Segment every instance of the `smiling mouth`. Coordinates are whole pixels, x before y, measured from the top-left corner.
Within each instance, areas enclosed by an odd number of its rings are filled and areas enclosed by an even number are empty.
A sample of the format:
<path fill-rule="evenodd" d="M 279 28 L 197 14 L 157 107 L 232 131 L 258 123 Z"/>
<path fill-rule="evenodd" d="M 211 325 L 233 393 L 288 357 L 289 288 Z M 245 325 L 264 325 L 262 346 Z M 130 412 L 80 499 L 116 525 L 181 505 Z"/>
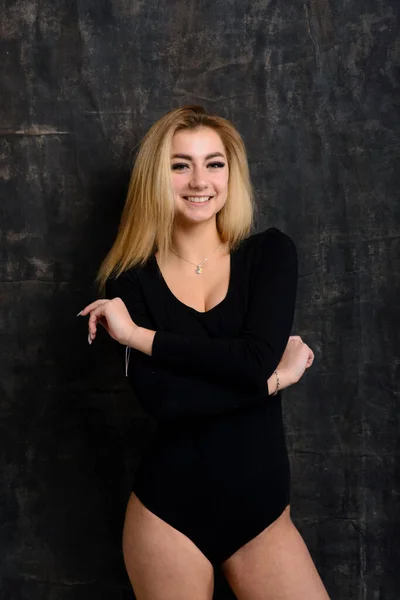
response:
<path fill-rule="evenodd" d="M 182 197 L 187 201 L 192 204 L 206 204 L 214 197 L 212 196 L 203 196 L 201 197 L 191 196 Z"/>

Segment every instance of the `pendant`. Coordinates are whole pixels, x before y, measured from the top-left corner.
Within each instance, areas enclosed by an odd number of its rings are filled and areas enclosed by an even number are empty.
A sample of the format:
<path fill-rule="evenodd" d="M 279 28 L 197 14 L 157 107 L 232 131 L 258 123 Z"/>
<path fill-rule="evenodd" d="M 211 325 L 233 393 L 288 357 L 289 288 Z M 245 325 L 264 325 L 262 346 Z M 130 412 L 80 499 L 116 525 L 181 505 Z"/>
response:
<path fill-rule="evenodd" d="M 202 267 L 199 265 L 198 265 L 195 271 L 197 274 L 201 274 L 202 272 Z"/>

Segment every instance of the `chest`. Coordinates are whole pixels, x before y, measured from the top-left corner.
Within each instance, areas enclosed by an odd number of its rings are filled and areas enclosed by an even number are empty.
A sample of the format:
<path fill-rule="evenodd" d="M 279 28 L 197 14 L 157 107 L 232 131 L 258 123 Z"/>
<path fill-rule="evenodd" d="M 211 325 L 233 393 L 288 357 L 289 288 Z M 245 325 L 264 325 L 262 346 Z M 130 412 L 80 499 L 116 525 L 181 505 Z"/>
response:
<path fill-rule="evenodd" d="M 220 257 L 218 261 L 208 265 L 204 265 L 201 274 L 195 273 L 195 266 L 188 263 L 187 265 L 181 266 L 179 270 L 175 267 L 170 265 L 165 265 L 162 269 L 161 274 L 171 294 L 175 296 L 180 302 L 194 309 L 199 312 L 207 312 L 214 308 L 226 298 L 229 288 L 231 272 L 231 257 L 229 253 L 224 256 Z"/>

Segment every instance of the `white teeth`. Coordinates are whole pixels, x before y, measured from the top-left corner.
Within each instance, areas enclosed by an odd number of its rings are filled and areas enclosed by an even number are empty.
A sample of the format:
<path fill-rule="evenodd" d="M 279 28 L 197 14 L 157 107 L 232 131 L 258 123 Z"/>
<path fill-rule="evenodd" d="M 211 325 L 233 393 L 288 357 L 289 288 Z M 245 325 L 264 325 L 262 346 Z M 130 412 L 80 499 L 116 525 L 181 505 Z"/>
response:
<path fill-rule="evenodd" d="M 202 203 L 206 202 L 211 198 L 208 196 L 204 196 L 206 197 L 186 197 L 185 199 L 189 200 L 190 202 L 197 203 Z"/>

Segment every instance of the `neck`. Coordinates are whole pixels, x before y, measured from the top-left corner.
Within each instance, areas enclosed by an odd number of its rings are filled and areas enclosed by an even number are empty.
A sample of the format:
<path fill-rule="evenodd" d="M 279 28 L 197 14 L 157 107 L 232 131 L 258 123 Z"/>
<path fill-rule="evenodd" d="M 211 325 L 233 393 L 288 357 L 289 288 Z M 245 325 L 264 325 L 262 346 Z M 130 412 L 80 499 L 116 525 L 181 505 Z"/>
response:
<path fill-rule="evenodd" d="M 181 229 L 175 228 L 172 235 L 171 246 L 172 250 L 185 259 L 197 264 L 207 258 L 212 254 L 217 254 L 217 248 L 220 244 L 219 251 L 224 245 L 216 228 L 204 228 L 200 229 L 199 227 L 190 229 Z"/>

